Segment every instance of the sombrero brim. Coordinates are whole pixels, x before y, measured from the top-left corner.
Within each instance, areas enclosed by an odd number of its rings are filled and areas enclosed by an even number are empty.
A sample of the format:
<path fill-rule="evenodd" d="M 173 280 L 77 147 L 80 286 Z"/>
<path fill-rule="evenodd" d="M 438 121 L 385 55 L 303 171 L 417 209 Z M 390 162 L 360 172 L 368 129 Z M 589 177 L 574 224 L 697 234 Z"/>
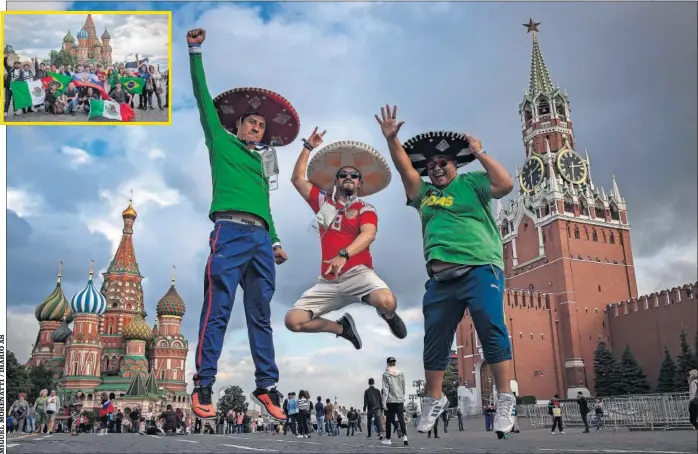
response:
<path fill-rule="evenodd" d="M 414 167 L 422 177 L 428 175 L 427 166 L 427 160 L 436 155 L 444 155 L 449 156 L 455 159 L 457 164 L 457 169 L 464 166 L 475 160 L 475 156 L 472 153 L 469 142 L 465 135 L 460 133 L 445 131 L 431 131 L 426 133 L 420 134 L 410 139 L 402 145 L 411 160 Z"/>
<path fill-rule="evenodd" d="M 320 189 L 330 192 L 334 186 L 338 171 L 344 167 L 354 167 L 361 173 L 362 181 L 358 196 L 363 197 L 374 194 L 386 188 L 390 183 L 392 175 L 389 165 L 383 156 L 374 148 L 364 143 L 353 141 L 340 141 L 325 146 L 312 157 L 308 165 L 307 174 L 308 180 Z"/>
<path fill-rule="evenodd" d="M 296 139 L 300 130 L 300 121 L 297 112 L 288 100 L 275 92 L 261 88 L 246 87 L 229 90 L 219 95 L 213 100 L 223 127 L 232 133 L 236 133 L 238 120 L 245 114 L 254 112 L 264 117 L 266 121 L 266 130 L 262 141 L 267 145 L 274 141 L 276 146 L 288 145 Z"/>

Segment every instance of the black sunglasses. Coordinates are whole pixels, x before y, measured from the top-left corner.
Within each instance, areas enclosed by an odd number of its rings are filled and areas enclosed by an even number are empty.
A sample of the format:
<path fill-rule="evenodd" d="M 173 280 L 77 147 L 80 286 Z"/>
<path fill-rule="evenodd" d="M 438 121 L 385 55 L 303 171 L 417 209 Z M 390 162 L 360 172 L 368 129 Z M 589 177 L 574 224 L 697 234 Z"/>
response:
<path fill-rule="evenodd" d="M 446 159 L 442 158 L 436 158 L 438 159 L 430 160 L 428 161 L 426 166 L 429 171 L 433 170 L 437 165 L 441 168 L 446 168 L 450 162 Z"/>
<path fill-rule="evenodd" d="M 337 177 L 339 178 L 337 179 L 344 179 L 348 177 L 352 177 L 351 178 L 356 180 L 361 178 L 361 174 L 357 172 L 349 172 L 343 171 L 338 173 Z"/>

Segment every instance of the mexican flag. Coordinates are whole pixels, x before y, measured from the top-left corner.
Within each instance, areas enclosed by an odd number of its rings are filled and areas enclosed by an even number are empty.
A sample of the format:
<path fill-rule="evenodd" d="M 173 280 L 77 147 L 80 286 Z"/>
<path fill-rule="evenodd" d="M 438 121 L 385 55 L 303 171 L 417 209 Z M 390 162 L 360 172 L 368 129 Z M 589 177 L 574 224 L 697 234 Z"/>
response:
<path fill-rule="evenodd" d="M 45 98 L 45 91 L 43 85 L 42 80 L 29 80 L 25 81 L 15 81 L 11 82 L 10 87 L 15 111 L 25 108 L 29 108 L 43 103 Z"/>
<path fill-rule="evenodd" d="M 134 94 L 142 94 L 145 84 L 145 79 L 137 77 L 120 77 L 119 81 L 121 84 L 123 89 L 129 93 Z"/>
<path fill-rule="evenodd" d="M 47 72 L 47 77 L 41 79 L 45 89 L 49 89 L 50 85 L 56 84 L 56 93 L 62 94 L 67 87 L 70 82 L 71 82 L 72 78 L 63 74 L 55 73 L 51 72 Z"/>
<path fill-rule="evenodd" d="M 120 121 L 124 122 L 133 120 L 135 117 L 135 112 L 126 104 L 120 104 L 114 101 L 102 100 L 95 100 L 93 99 L 89 101 L 90 103 L 90 109 L 88 119 L 95 118 L 99 118 L 109 120 Z"/>

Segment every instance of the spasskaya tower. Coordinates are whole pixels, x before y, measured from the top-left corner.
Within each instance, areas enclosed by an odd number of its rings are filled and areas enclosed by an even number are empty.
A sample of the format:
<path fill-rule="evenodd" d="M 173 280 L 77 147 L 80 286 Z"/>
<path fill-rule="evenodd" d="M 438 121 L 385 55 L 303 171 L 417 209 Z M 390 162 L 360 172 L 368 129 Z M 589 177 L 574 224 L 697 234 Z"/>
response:
<path fill-rule="evenodd" d="M 586 150 L 580 153 L 574 132 L 569 99 L 566 92 L 553 84 L 538 42 L 538 24 L 531 20 L 525 26 L 533 39 L 528 91 L 519 105 L 524 152 L 521 167 L 517 165 L 515 192 L 505 206 L 498 202 L 497 220 L 503 240 L 506 282 L 505 309 L 513 349 L 518 395 L 549 396 L 556 393 L 574 397 L 579 389 L 587 395 L 593 386 L 593 354 L 599 340 L 608 340 L 609 332 L 605 322 L 606 304 L 638 297 L 630 240 L 630 229 L 624 200 L 613 175 L 610 192 L 593 183 L 591 172 L 591 160 Z M 467 314 L 458 331 L 460 374 L 475 375 L 481 397 L 490 393 L 485 362 L 475 347 L 480 342 L 470 336 L 473 326 Z"/>

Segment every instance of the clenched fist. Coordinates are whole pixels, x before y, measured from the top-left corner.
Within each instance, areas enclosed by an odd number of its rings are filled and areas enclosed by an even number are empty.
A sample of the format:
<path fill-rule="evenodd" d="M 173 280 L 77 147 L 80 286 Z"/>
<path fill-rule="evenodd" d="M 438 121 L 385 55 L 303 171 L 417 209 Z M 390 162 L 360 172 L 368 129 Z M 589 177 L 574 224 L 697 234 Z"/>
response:
<path fill-rule="evenodd" d="M 206 37 L 206 31 L 203 29 L 194 29 L 188 31 L 186 37 L 188 45 L 199 45 L 203 43 Z"/>

